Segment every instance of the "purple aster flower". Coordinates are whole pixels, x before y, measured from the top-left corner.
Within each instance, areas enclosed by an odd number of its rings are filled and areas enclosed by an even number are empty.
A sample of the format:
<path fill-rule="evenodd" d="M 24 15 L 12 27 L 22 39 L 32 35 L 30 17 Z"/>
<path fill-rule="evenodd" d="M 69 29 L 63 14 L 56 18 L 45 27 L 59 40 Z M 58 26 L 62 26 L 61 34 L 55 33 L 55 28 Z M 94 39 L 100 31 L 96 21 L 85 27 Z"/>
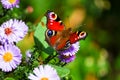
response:
<path fill-rule="evenodd" d="M 23 21 L 14 19 L 10 19 L 10 20 L 3 23 L 0 27 L 0 39 L 3 43 L 7 42 L 10 43 L 17 42 L 23 39 L 26 34 L 27 34 L 28 28 L 28 27 Z"/>
<path fill-rule="evenodd" d="M 70 56 L 75 55 L 76 52 L 77 54 L 77 50 L 78 52 L 80 45 L 79 47 L 79 42 L 75 42 L 77 43 L 72 44 L 70 48 L 67 49 L 62 51 L 58 51 L 59 54 L 62 55 Z"/>
<path fill-rule="evenodd" d="M 32 52 L 29 50 L 27 50 L 26 53 L 26 62 L 29 62 L 29 60 L 31 57 Z"/>
<path fill-rule="evenodd" d="M 75 58 L 77 56 L 73 55 L 71 56 L 69 55 L 70 56 L 63 55 L 59 55 L 60 60 L 63 62 L 67 63 L 72 62 Z"/>
<path fill-rule="evenodd" d="M 27 77 L 31 80 L 60 80 L 60 79 L 55 69 L 48 65 L 40 65 L 40 66 L 36 68 L 33 70 L 33 74 L 29 73 L 31 74 Z"/>
<path fill-rule="evenodd" d="M 11 9 L 15 7 L 18 8 L 20 6 L 18 5 L 20 1 L 18 0 L 1 0 L 1 2 L 4 8 L 9 9 Z"/>
<path fill-rule="evenodd" d="M 20 49 L 14 45 L 10 44 L 5 44 L 2 46 L 0 46 L 0 69 L 2 69 L 2 71 L 7 72 L 13 71 L 11 70 L 14 69 L 21 63 L 22 54 L 21 56 Z"/>

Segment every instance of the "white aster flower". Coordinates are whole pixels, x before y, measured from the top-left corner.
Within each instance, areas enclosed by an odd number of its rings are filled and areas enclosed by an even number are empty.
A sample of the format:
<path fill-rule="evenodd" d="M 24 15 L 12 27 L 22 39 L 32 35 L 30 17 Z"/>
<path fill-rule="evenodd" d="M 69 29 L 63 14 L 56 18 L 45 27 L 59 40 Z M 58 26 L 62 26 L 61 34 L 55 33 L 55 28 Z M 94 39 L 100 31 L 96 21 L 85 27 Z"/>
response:
<path fill-rule="evenodd" d="M 16 68 L 21 62 L 22 56 L 20 52 L 20 49 L 14 45 L 10 44 L 5 44 L 2 46 L 0 46 L 0 69 L 2 69 L 2 71 L 7 72 L 9 72 Z"/>
<path fill-rule="evenodd" d="M 31 74 L 27 77 L 31 80 L 60 80 L 60 79 L 55 69 L 48 65 L 40 65 L 40 66 L 34 69 L 33 72 L 34 74 L 29 73 Z"/>
<path fill-rule="evenodd" d="M 18 3 L 19 5 L 20 0 L 1 0 L 1 2 L 4 8 L 9 9 L 11 9 L 15 7 L 18 8 L 19 7 Z"/>
<path fill-rule="evenodd" d="M 7 42 L 8 43 L 18 42 L 18 41 L 22 40 L 27 33 L 28 29 L 28 27 L 23 21 L 14 19 L 10 19 L 10 20 L 3 23 L 0 27 L 0 39 L 2 42 L 3 43 Z"/>

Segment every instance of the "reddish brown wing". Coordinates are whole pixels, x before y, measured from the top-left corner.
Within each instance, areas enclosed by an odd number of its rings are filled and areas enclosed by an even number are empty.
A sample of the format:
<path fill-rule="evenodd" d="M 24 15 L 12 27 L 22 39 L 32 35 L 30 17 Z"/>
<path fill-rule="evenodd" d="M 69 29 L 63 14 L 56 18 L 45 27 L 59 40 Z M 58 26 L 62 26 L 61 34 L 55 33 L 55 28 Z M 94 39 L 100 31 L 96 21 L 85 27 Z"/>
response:
<path fill-rule="evenodd" d="M 56 15 L 58 14 L 53 13 L 55 12 L 49 11 L 46 13 L 47 19 L 47 28 L 51 30 L 60 31 L 64 30 L 64 26 L 62 22 L 58 16 Z"/>
<path fill-rule="evenodd" d="M 52 46 L 55 50 L 60 51 L 58 50 L 63 50 L 64 49 L 67 42 L 68 40 L 69 42 L 70 34 L 70 30 L 68 29 L 69 30 L 57 31 L 47 29 L 46 31 L 46 35 L 44 36 L 46 36 L 46 40 L 50 46 Z"/>
<path fill-rule="evenodd" d="M 78 41 L 78 40 L 85 39 L 87 35 L 88 34 L 84 31 L 78 31 L 74 33 L 73 32 L 70 36 L 70 40 L 69 38 L 71 44 L 72 44 Z"/>
<path fill-rule="evenodd" d="M 64 30 L 64 26 L 62 22 L 58 16 L 57 17 L 57 13 L 56 15 L 53 11 L 47 11 L 46 15 L 47 19 L 47 25 L 46 23 L 48 30 L 47 28 L 46 33 L 45 37 L 46 35 L 46 40 L 50 46 L 51 46 L 55 49 L 58 50 L 58 45 L 59 47 L 60 45 L 59 49 L 60 47 L 61 49 L 61 44 L 59 42 L 61 41 L 62 33 Z M 64 42 L 63 39 L 62 42 Z M 64 46 L 63 45 L 63 47 L 64 47 Z"/>

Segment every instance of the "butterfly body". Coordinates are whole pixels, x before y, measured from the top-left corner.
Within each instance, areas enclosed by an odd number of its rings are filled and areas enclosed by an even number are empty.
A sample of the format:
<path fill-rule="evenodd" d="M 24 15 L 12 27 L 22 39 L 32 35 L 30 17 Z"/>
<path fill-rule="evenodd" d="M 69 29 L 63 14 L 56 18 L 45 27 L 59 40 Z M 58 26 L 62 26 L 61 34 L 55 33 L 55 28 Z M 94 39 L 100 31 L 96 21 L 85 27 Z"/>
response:
<path fill-rule="evenodd" d="M 47 17 L 47 28 L 45 36 L 46 36 L 46 40 L 50 46 L 52 46 L 55 50 L 59 51 L 63 50 L 68 49 L 71 45 L 72 44 L 80 40 L 81 39 L 85 39 L 85 38 L 87 34 L 86 32 L 82 31 L 73 32 L 71 29 L 72 28 L 65 29 L 65 27 L 60 19 L 57 15 L 58 14 L 53 13 L 55 12 L 49 11 L 48 11 L 46 15 Z"/>

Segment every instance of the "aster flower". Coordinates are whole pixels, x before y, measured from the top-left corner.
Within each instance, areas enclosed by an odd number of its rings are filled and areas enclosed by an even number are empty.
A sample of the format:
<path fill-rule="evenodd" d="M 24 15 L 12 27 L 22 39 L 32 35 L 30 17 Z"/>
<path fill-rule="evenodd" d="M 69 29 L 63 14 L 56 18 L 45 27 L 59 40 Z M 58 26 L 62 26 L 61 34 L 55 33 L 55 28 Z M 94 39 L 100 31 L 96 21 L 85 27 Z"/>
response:
<path fill-rule="evenodd" d="M 1 0 L 1 2 L 4 8 L 9 9 L 11 9 L 15 7 L 18 8 L 20 6 L 18 5 L 20 1 L 18 0 Z"/>
<path fill-rule="evenodd" d="M 33 72 L 34 74 L 29 73 L 31 74 L 27 77 L 31 80 L 60 80 L 59 76 L 57 74 L 56 70 L 50 66 L 48 65 L 40 65 L 40 66 L 34 69 Z"/>
<path fill-rule="evenodd" d="M 28 62 L 31 57 L 32 52 L 29 50 L 27 50 L 26 53 L 26 62 Z"/>
<path fill-rule="evenodd" d="M 10 44 L 5 44 L 2 46 L 0 46 L 0 69 L 2 69 L 2 71 L 7 72 L 13 71 L 11 70 L 14 69 L 21 63 L 22 54 L 21 56 L 20 49 L 14 45 Z"/>
<path fill-rule="evenodd" d="M 10 43 L 17 42 L 23 39 L 25 35 L 26 35 L 28 30 L 28 27 L 23 21 L 19 20 L 21 21 L 14 19 L 10 19 L 10 20 L 3 23 L 0 27 L 0 39 L 3 43 L 7 42 Z"/>
<path fill-rule="evenodd" d="M 75 58 L 77 56 L 73 55 L 71 56 L 69 55 L 70 56 L 63 55 L 59 55 L 60 60 L 63 62 L 67 63 L 72 62 Z"/>
<path fill-rule="evenodd" d="M 58 51 L 59 54 L 62 55 L 70 56 L 75 55 L 76 52 L 77 54 L 77 50 L 78 52 L 80 45 L 79 47 L 79 42 L 75 42 L 77 43 L 72 44 L 70 48 L 67 49 L 62 51 Z"/>

